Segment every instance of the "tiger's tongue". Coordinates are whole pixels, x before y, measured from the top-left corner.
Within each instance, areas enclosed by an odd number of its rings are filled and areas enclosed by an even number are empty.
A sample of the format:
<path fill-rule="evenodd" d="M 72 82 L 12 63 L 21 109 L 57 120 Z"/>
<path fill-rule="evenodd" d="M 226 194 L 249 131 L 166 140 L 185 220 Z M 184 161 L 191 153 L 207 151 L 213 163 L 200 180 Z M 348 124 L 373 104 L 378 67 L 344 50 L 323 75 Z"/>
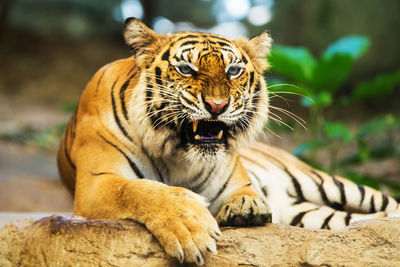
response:
<path fill-rule="evenodd" d="M 218 140 L 222 139 L 223 134 L 223 130 L 219 130 L 221 131 L 217 134 L 219 135 L 211 136 L 204 136 L 196 134 L 195 137 L 196 140 L 205 140 L 220 139 Z"/>

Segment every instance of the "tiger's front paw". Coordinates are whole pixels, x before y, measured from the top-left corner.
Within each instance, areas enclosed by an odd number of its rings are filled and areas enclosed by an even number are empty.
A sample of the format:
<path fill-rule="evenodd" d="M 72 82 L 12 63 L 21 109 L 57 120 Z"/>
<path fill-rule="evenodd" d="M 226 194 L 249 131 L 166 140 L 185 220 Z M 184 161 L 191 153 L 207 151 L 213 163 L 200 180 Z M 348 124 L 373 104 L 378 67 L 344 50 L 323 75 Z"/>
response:
<path fill-rule="evenodd" d="M 147 228 L 152 232 L 168 255 L 176 258 L 181 262 L 193 262 L 199 265 L 204 265 L 206 252 L 217 253 L 216 240 L 220 239 L 222 235 L 220 231 L 217 223 L 207 208 L 201 202 L 200 196 L 184 188 L 170 187 L 168 194 L 154 211 L 149 217 L 146 223 Z"/>
<path fill-rule="evenodd" d="M 220 226 L 234 226 L 238 227 L 249 226 L 257 226 L 264 225 L 272 221 L 272 218 L 270 210 L 268 206 L 262 199 L 258 197 L 254 197 L 246 195 L 242 195 L 236 197 L 224 204 L 218 213 L 216 219 Z"/>

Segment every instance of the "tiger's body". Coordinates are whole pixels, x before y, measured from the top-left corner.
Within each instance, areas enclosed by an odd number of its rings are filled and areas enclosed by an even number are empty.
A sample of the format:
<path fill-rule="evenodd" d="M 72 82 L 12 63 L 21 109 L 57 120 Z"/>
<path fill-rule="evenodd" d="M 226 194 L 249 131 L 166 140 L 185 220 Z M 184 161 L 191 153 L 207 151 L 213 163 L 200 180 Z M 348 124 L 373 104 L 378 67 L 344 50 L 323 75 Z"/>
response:
<path fill-rule="evenodd" d="M 394 199 L 370 188 L 354 184 L 342 178 L 328 175 L 313 169 L 284 151 L 259 143 L 247 148 L 255 139 L 268 117 L 268 97 L 263 72 L 267 66 L 265 57 L 272 42 L 266 32 L 249 40 L 243 39 L 230 40 L 217 35 L 192 32 L 177 33 L 164 36 L 156 34 L 136 19 L 129 19 L 125 26 L 125 39 L 135 56 L 108 64 L 96 73 L 82 94 L 77 108 L 66 129 L 58 155 L 58 164 L 61 177 L 75 197 L 74 213 L 89 218 L 130 218 L 142 223 L 153 233 L 168 254 L 182 261 L 203 263 L 206 251 L 216 253 L 216 241 L 220 236 L 219 226 L 263 225 L 270 221 L 275 222 L 310 228 L 338 229 L 358 220 L 383 216 L 399 211 L 399 205 Z"/>

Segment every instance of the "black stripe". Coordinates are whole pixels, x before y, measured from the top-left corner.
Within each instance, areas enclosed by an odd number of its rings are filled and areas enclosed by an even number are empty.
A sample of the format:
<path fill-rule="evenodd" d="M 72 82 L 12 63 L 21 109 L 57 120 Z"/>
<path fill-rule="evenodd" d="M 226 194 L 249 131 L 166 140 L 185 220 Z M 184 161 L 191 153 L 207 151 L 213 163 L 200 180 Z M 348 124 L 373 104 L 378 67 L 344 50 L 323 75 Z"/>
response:
<path fill-rule="evenodd" d="M 167 61 L 169 61 L 170 51 L 170 49 L 166 50 L 162 56 L 162 60 Z"/>
<path fill-rule="evenodd" d="M 334 215 L 335 214 L 334 212 L 328 216 L 324 221 L 321 227 L 321 229 L 328 229 L 328 230 L 330 229 L 329 224 L 329 223 L 331 219 Z"/>
<path fill-rule="evenodd" d="M 190 48 L 186 48 L 182 50 L 181 54 L 185 54 L 184 53 L 192 50 L 194 48 L 192 47 Z"/>
<path fill-rule="evenodd" d="M 223 46 L 227 46 L 231 48 L 231 45 L 230 44 L 225 42 L 219 41 L 218 43 L 219 45 L 225 47 Z"/>
<path fill-rule="evenodd" d="M 182 47 L 188 45 L 193 45 L 199 43 L 199 41 L 193 40 L 191 41 L 187 41 L 181 44 L 180 47 Z"/>
<path fill-rule="evenodd" d="M 119 151 L 125 157 L 133 171 L 138 178 L 144 178 L 144 176 L 133 161 L 118 147 L 114 144 L 112 143 L 99 133 L 97 132 L 98 135 L 107 143 Z"/>
<path fill-rule="evenodd" d="M 136 73 L 133 73 L 128 79 L 122 86 L 120 90 L 120 97 L 121 105 L 123 113 L 124 116 L 127 121 L 128 119 L 128 115 L 126 107 L 125 96 L 125 92 L 130 83 L 131 79 L 135 76 Z"/>
<path fill-rule="evenodd" d="M 304 216 L 307 212 L 306 210 L 305 212 L 301 212 L 296 215 L 292 220 L 290 223 L 290 225 L 295 226 L 297 226 L 301 221 Z"/>
<path fill-rule="evenodd" d="M 298 224 L 303 225 L 299 227 L 303 227 L 305 225 L 301 223 L 301 221 L 305 214 L 307 214 L 309 212 L 317 210 L 319 208 L 314 208 L 316 209 L 313 209 L 306 211 L 298 213 L 292 220 L 290 223 L 290 225 L 295 226 L 300 225 Z"/>
<path fill-rule="evenodd" d="M 162 102 L 158 109 L 160 110 L 164 109 L 167 104 L 167 102 Z"/>
<path fill-rule="evenodd" d="M 156 83 L 161 86 L 163 85 L 161 79 L 161 68 L 157 67 L 155 69 Z"/>
<path fill-rule="evenodd" d="M 177 41 L 187 38 L 197 38 L 200 36 L 196 35 L 194 35 L 188 34 L 190 35 L 186 35 L 181 37 L 176 40 Z"/>
<path fill-rule="evenodd" d="M 298 205 L 301 204 L 306 202 L 304 201 L 302 201 L 297 199 L 291 204 L 294 205 Z"/>
<path fill-rule="evenodd" d="M 250 72 L 250 84 L 249 88 L 252 88 L 254 81 L 254 72 Z"/>
<path fill-rule="evenodd" d="M 148 159 L 156 171 L 159 178 L 162 183 L 166 183 L 165 182 L 164 178 L 159 170 L 152 159 L 149 155 L 148 151 L 142 146 L 141 149 Z"/>
<path fill-rule="evenodd" d="M 224 41 L 229 42 L 230 42 L 229 40 L 221 36 L 213 34 L 208 34 L 210 35 L 203 34 L 202 37 L 206 38 L 210 37 Z"/>
<path fill-rule="evenodd" d="M 267 186 L 263 186 L 261 189 L 265 197 L 268 197 L 268 187 Z"/>
<path fill-rule="evenodd" d="M 111 91 L 111 96 L 113 112 L 114 118 L 119 128 L 126 138 L 133 142 L 132 138 L 130 137 L 125 129 L 122 125 L 119 117 L 117 113 L 115 100 L 114 95 L 114 88 L 118 80 L 119 79 L 115 80 L 112 86 Z"/>
<path fill-rule="evenodd" d="M 385 210 L 388 204 L 388 198 L 386 194 L 382 193 L 382 205 L 380 210 L 383 211 Z"/>
<path fill-rule="evenodd" d="M 63 139 L 64 147 L 64 151 L 65 157 L 66 157 L 68 162 L 74 170 L 76 170 L 76 166 L 75 165 L 72 161 L 72 158 L 71 160 L 67 147 L 68 140 L 72 145 L 73 139 L 71 141 L 71 137 L 72 127 L 75 127 L 76 113 L 74 113 L 70 119 L 70 121 L 65 131 Z"/>
<path fill-rule="evenodd" d="M 129 71 L 127 75 L 130 75 L 136 68 L 137 67 L 135 63 L 133 66 Z"/>
<path fill-rule="evenodd" d="M 217 193 L 210 201 L 210 203 L 213 203 L 225 190 L 228 184 L 231 179 L 233 174 L 237 167 L 239 161 L 239 157 L 237 157 L 234 165 L 233 169 L 227 179 L 223 185 Z"/>
<path fill-rule="evenodd" d="M 147 78 L 146 89 L 146 102 L 149 102 L 151 99 L 153 92 L 152 90 L 153 88 L 152 84 L 150 82 L 150 78 Z"/>
<path fill-rule="evenodd" d="M 373 194 L 370 200 L 370 209 L 369 213 L 374 213 L 376 212 L 374 200 L 374 197 Z"/>
<path fill-rule="evenodd" d="M 311 174 L 312 173 L 318 177 L 320 181 L 320 183 L 319 184 L 316 180 L 315 183 L 317 184 L 319 192 L 323 201 L 326 205 L 330 206 L 331 204 L 327 197 L 325 190 L 323 186 L 324 182 L 323 178 L 316 172 L 313 170 L 311 170 Z"/>
<path fill-rule="evenodd" d="M 284 168 L 285 172 L 291 177 L 292 183 L 295 189 L 297 196 L 298 200 L 300 201 L 304 201 L 306 200 L 304 196 L 302 191 L 301 186 L 294 175 L 285 167 Z"/>
<path fill-rule="evenodd" d="M 77 120 L 78 107 L 77 107 L 75 112 L 73 113 L 72 118 L 73 118 L 72 121 L 73 125 L 72 123 L 71 134 L 72 142 L 75 138 L 75 132 Z"/>
<path fill-rule="evenodd" d="M 148 79 L 147 82 L 146 103 L 147 101 L 147 113 L 150 114 L 152 110 L 151 109 L 151 104 L 150 100 L 151 100 L 153 94 L 152 90 L 153 86 L 150 83 L 150 79 Z M 160 118 L 163 116 L 162 112 L 157 112 L 157 113 L 147 117 L 151 118 L 150 119 L 152 123 L 153 128 L 156 129 L 160 128 L 162 125 Z M 161 73 L 162 73 L 161 68 L 157 67 L 155 69 L 156 83 L 160 86 L 162 86 Z M 164 100 L 158 108 L 152 107 L 158 111 L 164 109 L 167 104 Z M 163 90 L 161 90 L 161 95 L 163 95 Z"/>
<path fill-rule="evenodd" d="M 261 89 L 261 83 L 258 81 L 255 86 L 254 90 L 254 94 L 258 93 Z"/>
<path fill-rule="evenodd" d="M 360 206 L 361 206 L 364 200 L 365 196 L 365 190 L 364 186 L 363 186 L 359 184 L 357 184 L 357 186 L 359 190 L 361 195 L 361 199 L 359 205 Z"/>
<path fill-rule="evenodd" d="M 219 54 L 220 58 L 222 62 L 225 62 L 224 54 L 220 53 L 222 54 Z"/>
<path fill-rule="evenodd" d="M 289 171 L 284 163 L 278 159 L 274 157 L 262 150 L 256 148 L 257 152 L 258 152 L 275 161 L 281 165 L 281 166 L 285 171 L 291 177 L 293 185 L 294 185 L 296 192 L 298 196 L 297 198 L 301 201 L 306 201 L 302 192 L 300 184 L 298 182 L 291 172 Z"/>
<path fill-rule="evenodd" d="M 243 55 L 242 56 L 242 62 L 245 64 L 249 63 L 248 62 L 247 58 Z M 254 76 L 254 73 L 253 74 Z"/>
<path fill-rule="evenodd" d="M 146 84 L 146 104 L 147 114 L 151 114 L 152 110 L 151 99 L 153 94 L 152 90 L 154 85 L 150 84 L 150 79 L 148 76 Z M 154 116 L 148 116 L 151 121 L 152 121 L 152 125 L 154 126 L 155 120 Z"/>
<path fill-rule="evenodd" d="M 114 175 L 116 174 L 106 172 L 102 172 L 96 173 L 91 172 L 91 175 L 95 176 L 108 175 Z"/>
<path fill-rule="evenodd" d="M 350 223 L 351 217 L 352 217 L 352 213 L 351 212 L 347 212 L 345 219 L 345 224 L 347 227 Z"/>
<path fill-rule="evenodd" d="M 181 93 L 182 100 L 184 100 L 187 104 L 197 107 L 196 103 L 188 99 L 182 94 Z"/>
<path fill-rule="evenodd" d="M 234 55 L 235 54 L 233 50 L 231 49 L 229 49 L 225 47 L 221 47 L 220 49 L 224 51 L 229 52 Z"/>
<path fill-rule="evenodd" d="M 199 172 L 194 176 L 190 178 L 190 182 L 194 182 L 192 181 L 196 182 L 196 180 L 200 178 L 203 174 L 204 173 L 204 169 L 200 169 L 202 170 Z M 190 189 L 195 192 L 198 191 L 195 189 L 198 189 L 198 186 L 193 187 L 190 185 L 189 184 Z"/>
<path fill-rule="evenodd" d="M 209 170 L 209 171 L 200 182 L 196 186 L 192 187 L 191 186 L 192 191 L 197 192 L 201 192 L 203 189 L 203 187 L 209 180 L 213 171 L 214 171 L 214 167 Z M 191 179 L 192 181 L 196 180 L 201 177 L 203 176 L 204 170 L 204 168 L 202 171 L 193 178 Z"/>
<path fill-rule="evenodd" d="M 341 204 L 343 207 L 344 208 L 347 203 L 345 192 L 345 189 L 343 183 L 338 180 L 333 176 L 332 177 L 332 178 L 336 185 L 339 189 L 341 197 Z"/>
<path fill-rule="evenodd" d="M 67 149 L 65 139 L 64 140 L 64 152 L 68 162 L 74 170 L 76 170 L 76 166 L 75 165 L 72 161 L 72 159 L 71 159 Z"/>
<path fill-rule="evenodd" d="M 190 89 L 193 87 L 189 85 L 190 86 L 188 86 L 185 88 L 184 88 L 186 92 L 187 93 L 191 95 L 194 99 L 197 99 L 197 95 L 193 92 L 192 92 L 188 89 Z M 182 94 L 181 94 L 182 96 L 184 95 Z"/>
<path fill-rule="evenodd" d="M 252 97 L 252 103 L 253 111 L 255 111 L 259 102 L 261 98 L 258 94 L 259 93 L 261 89 L 261 85 L 259 81 L 258 81 L 255 86 L 253 94 L 255 94 Z M 254 115 L 254 112 L 251 112 L 252 116 Z M 258 95 L 255 95 L 256 94 Z"/>
<path fill-rule="evenodd" d="M 251 100 L 251 110 L 246 112 L 246 116 L 244 116 L 239 119 L 240 123 L 237 123 L 236 125 L 241 131 L 245 131 L 249 126 L 251 121 L 256 113 L 258 103 L 260 99 L 260 97 L 258 96 L 253 96 Z M 261 90 L 261 86 L 259 82 L 258 81 L 255 87 L 254 92 L 255 94 Z M 244 104 L 245 108 L 247 106 L 247 102 L 245 102 Z"/>

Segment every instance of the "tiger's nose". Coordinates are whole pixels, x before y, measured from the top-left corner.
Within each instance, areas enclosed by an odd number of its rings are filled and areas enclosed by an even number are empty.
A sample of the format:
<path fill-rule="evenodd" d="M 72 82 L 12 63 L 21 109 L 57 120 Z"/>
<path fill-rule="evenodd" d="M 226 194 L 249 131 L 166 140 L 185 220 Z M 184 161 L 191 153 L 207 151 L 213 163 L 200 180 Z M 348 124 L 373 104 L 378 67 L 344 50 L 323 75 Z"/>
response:
<path fill-rule="evenodd" d="M 222 101 L 218 101 L 210 99 L 205 99 L 205 106 L 208 111 L 213 114 L 220 114 L 222 113 L 227 109 L 228 105 L 228 101 L 224 100 Z"/>

